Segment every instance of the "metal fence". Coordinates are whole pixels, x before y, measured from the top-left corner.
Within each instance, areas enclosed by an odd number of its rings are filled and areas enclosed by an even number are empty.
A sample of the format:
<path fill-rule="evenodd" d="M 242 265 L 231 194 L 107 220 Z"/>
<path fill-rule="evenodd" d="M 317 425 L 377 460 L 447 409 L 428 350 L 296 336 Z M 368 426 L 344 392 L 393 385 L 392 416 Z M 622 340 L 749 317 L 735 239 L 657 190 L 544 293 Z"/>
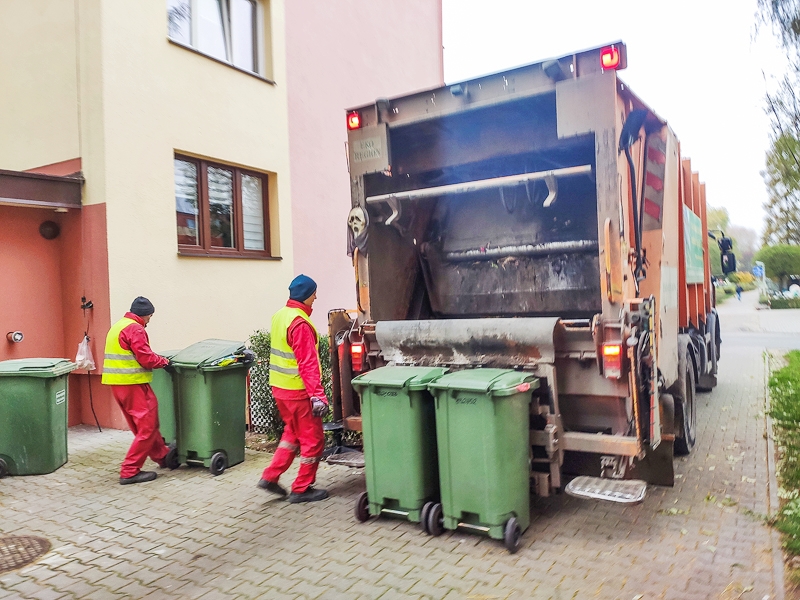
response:
<path fill-rule="evenodd" d="M 269 333 L 261 331 L 255 333 L 250 339 L 250 345 L 257 358 L 249 373 L 248 398 L 248 429 L 252 432 L 266 435 L 275 440 L 279 439 L 283 431 L 283 423 L 269 384 L 269 358 L 270 340 Z M 322 383 L 327 397 L 331 401 L 332 385 L 332 375 L 329 351 L 328 336 L 319 336 L 319 351 L 322 370 Z M 330 420 L 331 412 L 325 420 Z"/>
<path fill-rule="evenodd" d="M 248 422 L 249 430 L 255 433 L 264 434 L 274 439 L 279 439 L 283 431 L 283 424 L 269 384 L 269 360 L 259 359 L 249 371 L 249 417 Z"/>

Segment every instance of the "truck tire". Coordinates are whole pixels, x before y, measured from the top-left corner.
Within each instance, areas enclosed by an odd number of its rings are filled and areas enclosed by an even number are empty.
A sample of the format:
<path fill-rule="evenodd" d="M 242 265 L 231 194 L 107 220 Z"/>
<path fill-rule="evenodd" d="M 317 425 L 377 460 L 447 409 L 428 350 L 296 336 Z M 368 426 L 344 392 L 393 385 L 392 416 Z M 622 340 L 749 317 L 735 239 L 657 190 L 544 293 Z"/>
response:
<path fill-rule="evenodd" d="M 710 372 L 698 375 L 696 383 L 697 390 L 703 392 L 710 392 L 717 384 L 718 363 L 720 350 L 719 329 L 718 317 L 715 310 L 707 315 L 707 327 L 711 334 L 710 345 L 708 355 L 708 361 L 710 364 Z"/>
<path fill-rule="evenodd" d="M 674 398 L 675 404 L 675 432 L 674 451 L 676 455 L 689 455 L 696 441 L 696 415 L 695 376 L 693 362 L 688 349 L 689 342 L 687 336 L 680 335 L 678 342 L 678 379 L 670 390 Z"/>

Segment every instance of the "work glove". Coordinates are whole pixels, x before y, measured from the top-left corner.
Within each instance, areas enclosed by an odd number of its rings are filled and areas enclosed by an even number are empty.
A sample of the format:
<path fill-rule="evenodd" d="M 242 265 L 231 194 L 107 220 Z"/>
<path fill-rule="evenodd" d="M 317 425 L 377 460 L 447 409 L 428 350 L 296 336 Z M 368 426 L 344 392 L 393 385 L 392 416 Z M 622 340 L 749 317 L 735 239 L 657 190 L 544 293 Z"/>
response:
<path fill-rule="evenodd" d="M 175 372 L 175 368 L 172 359 L 168 359 L 168 362 L 166 366 L 165 364 L 164 370 L 169 373 L 172 374 L 176 373 Z"/>
<path fill-rule="evenodd" d="M 243 364 L 250 364 L 254 362 L 256 357 L 253 351 L 249 349 L 245 349 L 242 353 L 243 357 L 242 360 Z"/>
<path fill-rule="evenodd" d="M 329 407 L 328 403 L 321 399 L 317 397 L 311 397 L 312 411 L 312 416 L 324 418 L 329 412 Z"/>

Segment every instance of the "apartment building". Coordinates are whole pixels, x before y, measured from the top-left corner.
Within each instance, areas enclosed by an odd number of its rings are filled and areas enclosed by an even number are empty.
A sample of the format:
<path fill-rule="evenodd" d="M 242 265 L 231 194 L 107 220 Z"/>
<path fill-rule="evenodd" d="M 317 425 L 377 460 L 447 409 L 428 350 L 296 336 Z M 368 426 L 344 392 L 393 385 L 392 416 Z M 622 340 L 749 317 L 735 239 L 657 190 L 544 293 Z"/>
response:
<path fill-rule="evenodd" d="M 0 4 L 0 331 L 0 359 L 52 356 L 73 357 L 86 331 L 100 368 L 106 331 L 139 294 L 151 298 L 157 310 L 148 330 L 155 350 L 179 348 L 208 337 L 244 340 L 256 329 L 268 327 L 270 315 L 286 300 L 288 281 L 302 270 L 320 281 L 321 295 L 332 307 L 352 292 L 352 274 L 340 281 L 348 267 L 344 245 L 349 193 L 344 150 L 344 109 L 389 89 L 399 92 L 441 81 L 441 0 L 315 2 L 304 0 L 146 0 L 133 4 L 114 0 L 8 0 Z M 99 384 L 99 370 L 71 375 L 70 424 L 94 423 L 89 397 L 102 426 L 127 427 L 108 391 Z M 346 28 L 356 15 L 376 27 L 359 32 Z M 409 53 L 407 40 L 419 37 L 419 47 Z M 23 341 L 13 342 L 5 333 L 21 331 Z M 426 21 L 422 28 L 407 10 Z"/>

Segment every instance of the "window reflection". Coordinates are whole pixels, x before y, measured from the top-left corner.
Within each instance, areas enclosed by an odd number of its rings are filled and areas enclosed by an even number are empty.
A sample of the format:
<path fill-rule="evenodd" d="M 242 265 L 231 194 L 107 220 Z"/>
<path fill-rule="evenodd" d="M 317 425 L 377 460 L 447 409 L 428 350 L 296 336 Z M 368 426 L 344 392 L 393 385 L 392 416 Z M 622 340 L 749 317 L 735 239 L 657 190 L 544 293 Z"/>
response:
<path fill-rule="evenodd" d="M 175 159 L 174 163 L 177 227 L 178 243 L 186 245 L 199 245 L 198 218 L 198 189 L 197 168 L 195 164 L 187 161 Z"/>
<path fill-rule="evenodd" d="M 225 40 L 226 36 L 223 26 L 223 11 L 222 0 L 197 0 L 198 22 L 198 48 L 213 57 L 228 61 L 228 54 Z"/>
<path fill-rule="evenodd" d="M 244 250 L 265 250 L 265 243 L 263 209 L 262 179 L 244 174 L 242 174 L 242 205 Z"/>
<path fill-rule="evenodd" d="M 231 25 L 233 60 L 233 65 L 251 71 L 257 71 L 254 52 L 255 28 L 255 3 L 251 0 L 231 0 L 230 4 L 231 16 Z"/>
<path fill-rule="evenodd" d="M 167 4 L 168 26 L 168 33 L 169 37 L 176 41 L 189 45 L 191 44 L 191 13 L 190 0 L 168 0 Z"/>
<path fill-rule="evenodd" d="M 233 248 L 235 244 L 233 212 L 233 175 L 232 171 L 215 167 L 208 167 L 207 172 L 208 193 L 210 217 L 211 247 Z"/>

